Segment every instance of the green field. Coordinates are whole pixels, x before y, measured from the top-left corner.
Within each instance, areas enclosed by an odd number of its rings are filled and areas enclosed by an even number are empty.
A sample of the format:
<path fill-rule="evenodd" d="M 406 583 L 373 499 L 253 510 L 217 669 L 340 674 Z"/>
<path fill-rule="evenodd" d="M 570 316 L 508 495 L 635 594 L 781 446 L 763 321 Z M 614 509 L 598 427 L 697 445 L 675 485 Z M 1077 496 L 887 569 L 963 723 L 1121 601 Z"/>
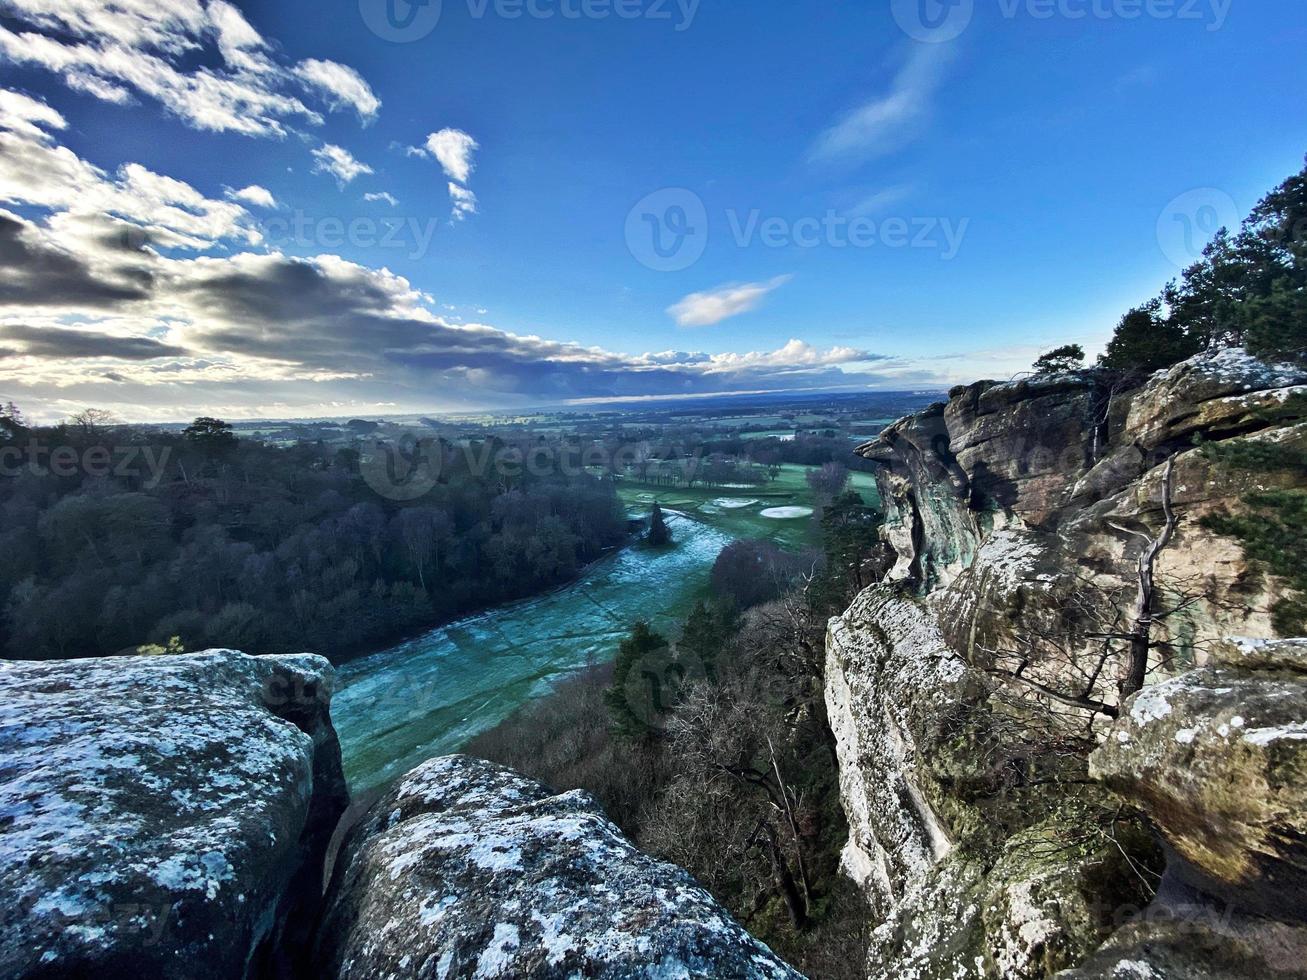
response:
<path fill-rule="evenodd" d="M 785 465 L 777 479 L 756 489 L 713 488 L 673 489 L 645 484 L 635 479 L 623 479 L 619 484 L 619 496 L 633 515 L 645 516 L 655 500 L 666 509 L 684 512 L 735 537 L 766 538 L 785 548 L 794 549 L 819 542 L 819 530 L 813 518 L 775 519 L 761 516 L 764 509 L 788 506 L 815 507 L 815 500 L 804 476 L 811 468 L 797 465 Z M 871 506 L 880 506 L 873 476 L 869 473 L 853 472 L 849 483 Z M 747 506 L 733 507 L 721 506 L 714 502 L 725 499 L 735 502 L 757 501 Z"/>
<path fill-rule="evenodd" d="M 697 599 L 707 594 L 710 571 L 720 550 L 738 537 L 767 538 L 789 549 L 817 543 L 820 532 L 811 516 L 785 520 L 764 518 L 760 513 L 768 507 L 812 507 L 815 501 L 804 477 L 809 468 L 790 464 L 771 483 L 757 489 L 668 490 L 626 481 L 620 485 L 619 495 L 632 514 L 647 515 L 655 498 L 667 509 L 675 545 L 655 550 L 637 542 L 592 565 L 577 581 L 548 593 L 464 618 L 377 653 L 339 665 L 332 711 L 352 792 L 359 793 L 381 785 L 430 756 L 459 750 L 471 737 L 496 725 L 523 703 L 545 695 L 580 668 L 613 659 L 619 642 L 636 620 L 644 619 L 671 636 Z M 853 473 L 852 484 L 870 505 L 878 502 L 870 474 Z M 752 502 L 733 508 L 712 503 L 724 499 Z"/>

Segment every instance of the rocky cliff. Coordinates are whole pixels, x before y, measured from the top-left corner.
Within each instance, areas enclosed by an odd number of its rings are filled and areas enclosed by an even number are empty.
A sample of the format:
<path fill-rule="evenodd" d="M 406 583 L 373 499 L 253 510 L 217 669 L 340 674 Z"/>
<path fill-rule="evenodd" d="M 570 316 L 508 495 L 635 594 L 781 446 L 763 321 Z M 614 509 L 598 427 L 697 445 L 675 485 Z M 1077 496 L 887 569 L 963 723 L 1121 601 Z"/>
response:
<path fill-rule="evenodd" d="M 189 655 L 34 663 L 0 661 L 0 976 L 7 978 L 186 978 L 190 980 L 410 977 L 677 977 L 790 978 L 799 976 L 743 930 L 686 872 L 641 854 L 582 792 L 558 796 L 507 770 L 464 757 L 432 760 L 401 779 L 350 827 L 339 748 L 329 713 L 334 672 L 317 656 L 257 657 L 217 649 Z M 347 829 L 328 894 L 323 894 L 330 842 Z"/>
<path fill-rule="evenodd" d="M 319 940 L 319 976 L 348 978 L 403 977 L 603 978 L 662 977 L 799 978 L 797 974 L 746 933 L 685 871 L 641 854 L 605 816 L 591 797 L 580 791 L 559 795 L 502 767 L 461 755 L 431 760 L 399 780 L 353 830 L 338 863 Z"/>
<path fill-rule="evenodd" d="M 1281 459 L 1307 448 L 1306 373 L 1230 350 L 1194 359 L 1132 386 L 1095 371 L 959 388 L 944 402 L 894 425 L 858 452 L 876 462 L 894 568 L 829 626 L 826 700 L 840 760 L 842 794 L 852 830 L 843 863 L 869 896 L 877 923 L 867 973 L 875 978 L 1043 977 L 1096 961 L 1107 971 L 1076 976 L 1205 977 L 1193 956 L 1186 970 L 1150 973 L 1150 932 L 1162 911 L 1227 909 L 1246 935 L 1262 935 L 1247 924 L 1278 915 L 1282 951 L 1273 964 L 1232 955 L 1212 976 L 1272 976 L 1290 960 L 1297 927 L 1270 881 L 1297 881 L 1297 832 L 1283 812 L 1305 780 L 1296 751 L 1302 701 L 1282 653 L 1266 664 L 1212 666 L 1231 649 L 1222 636 L 1275 636 L 1276 609 L 1290 585 L 1246 557 L 1240 542 L 1212 531 L 1211 517 L 1239 507 L 1251 493 L 1307 487 L 1303 467 L 1231 465 L 1275 446 Z M 1170 717 L 1178 729 L 1152 750 L 1149 779 L 1130 781 L 1126 747 L 1142 751 L 1136 715 L 1148 713 L 1154 686 L 1127 702 L 1130 636 L 1137 633 L 1140 571 L 1149 570 L 1148 684 L 1182 684 Z M 1260 699 L 1253 741 L 1236 739 L 1232 705 L 1243 696 Z M 1204 835 L 1237 832 L 1222 848 L 1203 845 Z M 1120 956 L 1094 951 L 1114 937 L 1126 944 Z M 1211 946 L 1232 949 L 1230 942 L 1202 933 Z"/>
<path fill-rule="evenodd" d="M 328 716 L 333 671 L 325 659 L 313 656 L 255 658 L 222 649 L 180 657 L 140 657 L 49 662 L 0 662 L 0 977 L 103 977 L 107 978 L 293 976 L 304 961 L 319 907 L 321 866 L 328 840 L 347 802 L 338 744 Z"/>

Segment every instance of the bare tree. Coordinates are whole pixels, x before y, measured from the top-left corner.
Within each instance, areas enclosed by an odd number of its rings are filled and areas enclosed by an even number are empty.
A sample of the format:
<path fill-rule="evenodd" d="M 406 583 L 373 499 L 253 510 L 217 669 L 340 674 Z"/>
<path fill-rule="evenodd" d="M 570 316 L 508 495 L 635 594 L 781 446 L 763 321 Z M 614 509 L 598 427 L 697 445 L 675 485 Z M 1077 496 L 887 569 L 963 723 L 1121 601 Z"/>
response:
<path fill-rule="evenodd" d="M 70 421 L 85 437 L 93 437 L 102 429 L 119 424 L 119 420 L 109 411 L 95 408 L 87 408 L 71 416 Z"/>
<path fill-rule="evenodd" d="M 1137 562 L 1137 590 L 1132 619 L 1132 629 L 1126 634 L 1106 635 L 1105 639 L 1123 639 L 1129 643 L 1128 670 L 1121 686 L 1121 695 L 1123 699 L 1142 689 L 1148 672 L 1149 655 L 1152 648 L 1152 634 L 1156 593 L 1155 565 L 1158 557 L 1172 541 L 1178 522 L 1173 505 L 1174 467 L 1176 458 L 1174 454 L 1167 461 L 1163 479 L 1162 498 L 1164 525 L 1160 533 L 1153 538 L 1142 532 L 1129 530 L 1114 524 L 1110 526 L 1142 537 L 1145 543 Z"/>
<path fill-rule="evenodd" d="M 1112 718 L 1119 717 L 1119 704 L 1143 688 L 1153 665 L 1154 651 L 1170 644 L 1156 640 L 1155 625 L 1208 598 L 1201 588 L 1184 587 L 1165 591 L 1158 586 L 1156 568 L 1158 558 L 1173 541 L 1179 520 L 1173 504 L 1175 454 L 1165 464 L 1161 492 L 1163 526 L 1154 534 L 1109 522 L 1109 526 L 1144 542 L 1135 563 L 1133 598 L 1129 597 L 1130 587 L 1104 592 L 1096 583 L 1083 579 L 1062 611 L 1069 630 L 1063 635 L 1044 629 L 1019 632 L 1006 650 L 978 644 L 977 649 L 989 658 L 987 673 L 1010 680 L 1057 705 Z M 1107 685 L 1116 666 L 1116 697 L 1109 699 Z"/>

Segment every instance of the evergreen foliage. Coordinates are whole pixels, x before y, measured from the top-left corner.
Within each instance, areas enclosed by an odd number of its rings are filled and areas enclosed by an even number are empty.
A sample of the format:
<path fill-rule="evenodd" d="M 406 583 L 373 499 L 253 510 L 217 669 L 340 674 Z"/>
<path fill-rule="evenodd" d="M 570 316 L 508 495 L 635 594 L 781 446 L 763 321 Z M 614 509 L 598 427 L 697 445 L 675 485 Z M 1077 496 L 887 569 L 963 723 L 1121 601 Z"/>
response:
<path fill-rule="evenodd" d="M 662 711 L 672 706 L 661 702 L 662 690 L 649 685 L 650 679 L 645 676 L 651 656 L 668 648 L 667 640 L 652 629 L 647 622 L 641 621 L 634 624 L 630 633 L 621 643 L 613 667 L 612 684 L 604 697 L 615 731 L 628 738 L 641 739 L 650 737 L 656 732 L 651 722 L 653 713 Z M 658 683 L 662 678 L 654 676 L 653 683 Z"/>
<path fill-rule="evenodd" d="M 649 530 L 646 537 L 647 542 L 651 545 L 657 547 L 668 546 L 672 541 L 672 533 L 666 522 L 660 505 L 654 501 L 651 513 Z"/>
<path fill-rule="evenodd" d="M 1146 372 L 1168 367 L 1203 350 L 1240 345 L 1262 360 L 1307 363 L 1307 171 L 1306 167 L 1263 198 L 1237 231 L 1222 228 L 1205 249 L 1202 258 L 1164 289 L 1160 297 L 1126 314 L 1100 362 L 1104 367 L 1127 372 Z"/>
<path fill-rule="evenodd" d="M 1044 375 L 1062 373 L 1079 370 L 1083 367 L 1086 355 L 1082 346 L 1078 344 L 1069 344 L 1054 349 L 1040 356 L 1033 365 L 1036 374 Z"/>

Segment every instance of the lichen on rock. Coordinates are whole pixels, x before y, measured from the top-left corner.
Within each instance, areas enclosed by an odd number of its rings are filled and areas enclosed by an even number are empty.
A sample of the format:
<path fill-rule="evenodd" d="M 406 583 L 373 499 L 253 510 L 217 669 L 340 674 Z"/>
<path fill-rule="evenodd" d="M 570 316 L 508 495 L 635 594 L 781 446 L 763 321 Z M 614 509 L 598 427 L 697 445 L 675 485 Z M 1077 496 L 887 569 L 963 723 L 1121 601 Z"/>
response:
<path fill-rule="evenodd" d="M 498 766 L 463 756 L 432 759 L 400 779 L 352 830 L 336 867 L 318 942 L 318 976 L 343 978 L 468 976 L 514 978 L 599 977 L 799 978 L 797 974 L 748 934 L 685 871 L 639 853 L 583 791 L 553 795 L 541 785 Z"/>
<path fill-rule="evenodd" d="M 1206 519 L 1256 492 L 1307 489 L 1307 472 L 1256 472 L 1220 462 L 1304 446 L 1302 392 L 1307 375 L 1300 367 L 1263 364 L 1241 351 L 1224 349 L 1133 381 L 1096 370 L 956 388 L 947 401 L 892 425 L 856 452 L 874 462 L 887 519 L 882 537 L 898 556 L 886 581 L 864 592 L 827 632 L 826 697 L 840 763 L 842 797 L 851 828 L 843 865 L 871 897 L 876 914 L 868 976 L 1041 978 L 1090 958 L 1122 977 L 1174 978 L 1166 966 L 1200 961 L 1176 939 L 1176 957 L 1147 957 L 1149 931 L 1119 915 L 1121 908 L 1174 908 L 1149 904 L 1163 858 L 1147 836 L 1142 806 L 1172 849 L 1165 883 L 1202 907 L 1216 894 L 1253 919 L 1307 891 L 1298 850 L 1307 834 L 1292 815 L 1307 776 L 1298 754 L 1307 744 L 1307 724 L 1297 717 L 1307 660 L 1302 641 L 1224 641 L 1227 636 L 1273 637 L 1273 608 L 1287 586 L 1248 559 L 1238 541 L 1215 533 Z M 1180 517 L 1172 538 L 1156 562 L 1161 609 L 1151 628 L 1150 686 L 1123 707 L 1124 651 L 1103 642 L 1128 623 L 1140 547 L 1162 524 L 1165 486 Z M 1276 926 L 1280 950 L 1296 948 L 1293 928 Z M 1245 922 L 1233 928 L 1251 948 L 1262 934 Z M 1121 956 L 1092 953 L 1115 931 Z M 1169 679 L 1203 666 L 1209 673 Z M 1100 743 L 1092 775 L 1087 756 Z"/>
<path fill-rule="evenodd" d="M 315 656 L 251 657 L 227 649 L 189 655 L 43 662 L 0 662 L 0 975 L 7 977 L 64 976 L 133 976 L 241 977 L 253 973 L 290 975 L 302 959 L 311 919 L 316 912 L 322 855 L 346 798 L 338 745 L 328 717 L 333 670 Z"/>

